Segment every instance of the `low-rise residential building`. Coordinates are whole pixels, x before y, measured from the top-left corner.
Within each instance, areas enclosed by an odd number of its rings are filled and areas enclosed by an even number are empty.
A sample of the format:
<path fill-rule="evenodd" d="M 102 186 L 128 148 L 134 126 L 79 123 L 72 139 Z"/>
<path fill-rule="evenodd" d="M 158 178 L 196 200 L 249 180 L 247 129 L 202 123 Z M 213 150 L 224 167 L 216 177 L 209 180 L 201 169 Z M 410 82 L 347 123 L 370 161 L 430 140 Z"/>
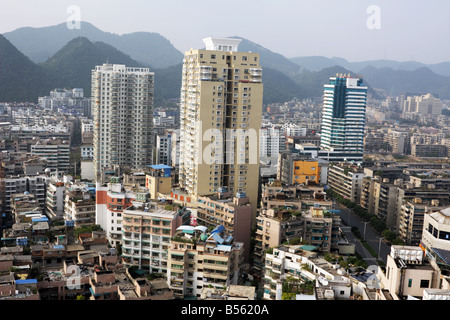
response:
<path fill-rule="evenodd" d="M 93 275 L 90 279 L 90 289 L 91 293 L 90 300 L 127 300 L 131 301 L 138 300 L 171 300 L 174 298 L 173 293 L 168 287 L 166 281 L 163 279 L 156 279 L 151 281 L 146 278 L 133 278 L 128 269 L 124 268 L 116 268 L 115 270 L 111 270 L 103 268 L 99 268 L 94 271 Z"/>
<path fill-rule="evenodd" d="M 290 185 L 293 184 L 301 184 L 314 183 L 318 185 L 320 182 L 321 177 L 320 166 L 318 160 L 307 156 L 295 153 L 287 152 L 279 153 L 278 165 L 277 180 L 280 180 L 282 183 Z"/>
<path fill-rule="evenodd" d="M 111 246 L 115 247 L 122 242 L 123 218 L 123 211 L 127 208 L 132 206 L 132 200 L 139 199 L 142 201 L 146 201 L 148 197 L 148 194 L 145 188 L 135 187 L 130 190 L 125 188 L 118 178 L 111 178 L 112 182 L 105 185 L 97 184 L 96 191 L 96 200 L 95 223 L 101 226 L 102 229 L 106 231 L 107 238 Z"/>
<path fill-rule="evenodd" d="M 140 202 L 136 199 L 131 206 L 124 210 L 122 216 L 122 263 L 126 266 L 137 266 L 141 269 L 147 270 L 151 273 L 160 273 L 167 274 L 168 270 L 168 255 L 167 251 L 169 247 L 171 237 L 173 237 L 177 228 L 190 222 L 191 216 L 190 210 L 185 208 L 149 201 L 144 201 Z"/>
<path fill-rule="evenodd" d="M 433 260 L 440 266 L 442 274 L 446 276 L 450 276 L 450 207 L 445 207 L 447 208 L 430 212 L 424 215 L 422 238 L 419 245 L 424 251 L 427 257 Z"/>
<path fill-rule="evenodd" d="M 328 178 L 328 186 L 333 190 L 339 194 L 345 199 L 348 199 L 353 202 L 359 204 L 360 200 L 362 185 L 362 181 L 365 175 L 361 167 L 351 165 L 342 163 L 340 164 L 329 165 Z"/>
<path fill-rule="evenodd" d="M 254 286 L 242 285 L 231 285 L 225 288 L 209 287 L 204 287 L 201 292 L 199 300 L 241 300 L 239 301 L 248 300 L 255 300 L 256 293 L 256 289 Z"/>
<path fill-rule="evenodd" d="M 424 226 L 424 218 L 427 213 L 440 210 L 442 207 L 439 206 L 439 201 L 435 200 L 430 202 L 424 201 L 420 198 L 416 198 L 412 200 L 406 201 L 402 204 L 400 213 L 399 232 L 399 236 L 405 244 L 414 246 L 419 245 L 422 238 L 422 233 Z"/>
<path fill-rule="evenodd" d="M 448 157 L 448 148 L 446 145 L 442 144 L 413 144 L 415 145 L 411 145 L 411 154 L 413 157 L 424 158 L 444 158 Z"/>
<path fill-rule="evenodd" d="M 332 205 L 332 201 L 328 199 L 323 187 L 324 186 L 309 185 L 305 186 L 301 185 L 286 185 L 277 180 L 274 180 L 261 186 L 261 208 L 264 209 L 280 208 L 301 209 L 307 209 L 317 204 L 324 208 L 331 209 Z"/>
<path fill-rule="evenodd" d="M 66 221 L 72 221 L 75 228 L 88 225 L 95 225 L 95 219 L 96 206 L 95 195 L 95 188 L 84 183 L 76 181 L 67 185 L 64 204 L 64 216 Z"/>
<path fill-rule="evenodd" d="M 211 287 L 221 288 L 239 284 L 242 278 L 243 262 L 243 243 L 233 242 L 233 238 L 226 234 L 223 226 L 216 227 L 211 233 L 206 233 L 206 227 L 200 227 L 183 226 L 178 228 L 178 233 L 172 238 L 168 251 L 168 282 L 169 286 L 174 292 L 175 297 L 200 297 L 203 288 L 213 286 Z"/>
<path fill-rule="evenodd" d="M 296 291 L 303 291 L 304 295 L 314 296 L 312 300 L 322 300 L 325 290 L 332 290 L 332 296 L 327 292 L 326 296 L 330 299 L 348 299 L 351 294 L 351 282 L 342 269 L 336 267 L 319 256 L 317 252 L 307 250 L 307 246 L 295 245 L 285 245 L 277 248 L 274 248 L 272 252 L 266 253 L 265 260 L 264 285 L 264 300 L 282 300 L 283 293 L 288 293 L 283 285 L 293 283 L 296 287 Z M 312 282 L 312 286 L 301 286 Z"/>
<path fill-rule="evenodd" d="M 41 157 L 47 159 L 47 167 L 53 171 L 68 172 L 70 168 L 70 142 L 66 140 L 51 138 L 53 139 L 41 140 L 37 141 L 34 145 L 31 146 L 31 155 Z"/>
<path fill-rule="evenodd" d="M 252 206 L 249 201 L 249 198 L 239 192 L 235 197 L 229 192 L 222 187 L 223 192 L 219 192 L 215 195 L 199 197 L 197 200 L 197 206 L 193 207 L 196 216 L 197 224 L 213 229 L 221 225 L 223 226 L 228 234 L 234 237 L 235 241 L 243 243 L 244 247 L 244 253 L 245 261 L 248 262 L 250 252 L 251 240 Z"/>
<path fill-rule="evenodd" d="M 387 260 L 385 272 L 379 269 L 380 281 L 380 285 L 382 289 L 386 289 L 395 300 L 402 300 L 406 299 L 410 296 L 415 298 L 422 299 L 425 289 L 438 289 L 440 285 L 441 272 L 437 267 L 426 259 L 423 251 L 420 247 L 410 246 L 406 246 L 392 245 L 390 254 L 387 256 Z"/>
<path fill-rule="evenodd" d="M 66 183 L 71 180 L 71 176 L 64 176 L 58 173 L 56 173 L 48 182 L 46 190 L 45 211 L 47 216 L 52 220 L 62 218 L 64 217 L 64 202 L 66 186 Z"/>
<path fill-rule="evenodd" d="M 8 274 L 0 276 L 0 301 L 11 300 L 41 300 L 36 286 L 37 284 L 37 279 L 16 280 L 12 271 Z"/>
<path fill-rule="evenodd" d="M 153 165 L 149 166 L 147 171 L 145 175 L 145 187 L 149 190 L 150 198 L 155 200 L 158 199 L 160 194 L 170 194 L 172 186 L 172 167 L 168 165 L 160 164 L 158 165 Z"/>

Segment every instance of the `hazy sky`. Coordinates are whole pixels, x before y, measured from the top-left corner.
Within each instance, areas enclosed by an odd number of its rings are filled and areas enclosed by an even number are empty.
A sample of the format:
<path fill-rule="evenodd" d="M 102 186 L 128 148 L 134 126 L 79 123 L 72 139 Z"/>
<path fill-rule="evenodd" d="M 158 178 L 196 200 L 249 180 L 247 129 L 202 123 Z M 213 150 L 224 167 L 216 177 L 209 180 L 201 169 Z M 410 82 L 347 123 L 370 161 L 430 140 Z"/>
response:
<path fill-rule="evenodd" d="M 176 48 L 183 52 L 192 48 L 199 48 L 203 46 L 202 38 L 210 36 L 224 37 L 231 36 L 241 36 L 287 57 L 319 55 L 330 57 L 343 57 L 350 61 L 358 61 L 376 59 L 387 59 L 403 61 L 414 60 L 426 63 L 435 63 L 450 60 L 450 1 L 444 0 L 280 0 L 99 0 L 16 0 L 12 1 L 0 0 L 0 34 L 25 26 L 38 27 L 53 25 L 66 22 L 72 14 L 66 11 L 72 5 L 78 6 L 82 21 L 90 22 L 102 30 L 119 34 L 141 31 L 157 32 L 169 39 Z"/>

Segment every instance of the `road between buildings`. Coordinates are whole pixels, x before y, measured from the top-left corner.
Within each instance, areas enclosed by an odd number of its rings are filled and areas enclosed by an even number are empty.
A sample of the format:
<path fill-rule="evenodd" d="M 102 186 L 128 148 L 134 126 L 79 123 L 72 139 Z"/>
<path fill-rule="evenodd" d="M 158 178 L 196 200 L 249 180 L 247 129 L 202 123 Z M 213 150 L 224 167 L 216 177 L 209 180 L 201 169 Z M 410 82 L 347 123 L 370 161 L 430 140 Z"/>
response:
<path fill-rule="evenodd" d="M 337 203 L 335 205 L 335 210 L 340 210 L 339 214 L 344 224 L 350 227 L 356 227 L 359 231 L 360 235 L 365 238 L 366 243 L 376 252 L 380 260 L 386 264 L 387 256 L 390 252 L 391 248 L 385 241 L 381 236 L 370 226 L 370 223 L 366 223 L 350 209 Z M 363 259 L 369 263 L 376 263 L 376 258 L 371 255 L 369 251 L 365 248 L 356 236 L 350 232 L 345 232 L 346 237 L 348 238 L 350 242 L 355 243 L 357 252 L 361 255 Z"/>

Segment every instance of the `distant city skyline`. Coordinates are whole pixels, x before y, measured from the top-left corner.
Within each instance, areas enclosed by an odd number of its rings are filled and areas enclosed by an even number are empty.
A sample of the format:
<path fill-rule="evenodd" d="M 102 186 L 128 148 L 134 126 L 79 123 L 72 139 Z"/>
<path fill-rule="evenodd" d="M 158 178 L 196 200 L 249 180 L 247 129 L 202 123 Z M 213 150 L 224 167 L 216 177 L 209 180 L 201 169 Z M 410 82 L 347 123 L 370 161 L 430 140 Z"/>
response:
<path fill-rule="evenodd" d="M 136 0 L 123 1 L 51 0 L 42 1 L 20 0 L 0 5 L 0 33 L 6 33 L 22 27 L 44 27 L 63 23 L 77 15 L 83 21 L 91 23 L 103 31 L 120 34 L 142 31 L 159 33 L 166 38 L 182 53 L 190 49 L 202 46 L 202 39 L 211 36 L 219 37 L 240 36 L 288 58 L 308 56 L 342 57 L 352 62 L 381 59 L 404 61 L 416 61 L 429 64 L 449 61 L 450 44 L 445 40 L 450 26 L 448 15 L 450 3 L 442 1 L 426 3 L 422 1 L 350 0 L 343 2 L 328 0 L 315 1 L 291 0 L 270 1 L 266 0 L 228 0 L 226 6 L 217 1 L 193 0 L 144 1 Z M 69 8 L 79 8 L 79 15 L 75 12 Z M 215 12 L 222 12 L 218 16 Z"/>

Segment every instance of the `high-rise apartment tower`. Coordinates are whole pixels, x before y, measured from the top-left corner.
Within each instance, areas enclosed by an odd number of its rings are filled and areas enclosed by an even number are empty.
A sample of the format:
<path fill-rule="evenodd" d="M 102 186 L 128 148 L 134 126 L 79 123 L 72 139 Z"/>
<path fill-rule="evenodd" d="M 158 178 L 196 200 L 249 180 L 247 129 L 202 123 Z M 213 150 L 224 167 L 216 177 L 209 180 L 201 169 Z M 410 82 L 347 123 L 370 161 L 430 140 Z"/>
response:
<path fill-rule="evenodd" d="M 206 49 L 186 51 L 183 65 L 182 82 L 180 102 L 180 160 L 179 164 L 180 186 L 193 198 L 226 190 L 243 197 L 247 196 L 255 208 L 257 207 L 259 168 L 259 131 L 261 127 L 263 93 L 262 74 L 259 53 L 237 51 L 240 39 L 204 38 Z"/>
<path fill-rule="evenodd" d="M 154 74 L 147 68 L 138 68 L 115 64 L 105 64 L 96 67 L 92 72 L 92 100 L 94 123 L 94 171 L 97 179 L 103 168 L 115 165 L 127 165 L 133 168 L 139 168 L 151 164 L 152 144 L 152 121 L 154 86 Z"/>

